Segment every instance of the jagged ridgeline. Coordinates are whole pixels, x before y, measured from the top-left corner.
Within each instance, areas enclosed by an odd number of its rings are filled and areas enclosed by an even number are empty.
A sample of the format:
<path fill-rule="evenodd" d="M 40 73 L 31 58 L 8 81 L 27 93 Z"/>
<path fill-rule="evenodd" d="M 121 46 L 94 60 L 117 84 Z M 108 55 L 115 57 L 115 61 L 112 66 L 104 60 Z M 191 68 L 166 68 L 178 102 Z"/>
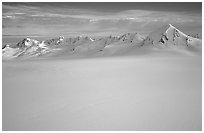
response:
<path fill-rule="evenodd" d="M 28 38 L 24 39 L 18 43 L 14 45 L 6 45 L 2 47 L 3 49 L 3 59 L 23 58 L 41 56 L 50 56 L 58 54 L 58 55 L 63 54 L 72 55 L 77 54 L 75 55 L 94 53 L 100 52 L 106 49 L 108 45 L 119 45 L 117 46 L 124 45 L 136 45 L 140 43 L 144 40 L 144 37 L 140 35 L 137 33 L 129 33 L 119 36 L 112 36 L 97 38 L 93 38 L 85 36 L 81 36 L 64 38 L 63 36 L 43 41 L 39 41 L 34 39 Z"/>
<path fill-rule="evenodd" d="M 182 48 L 188 50 L 194 51 L 199 50 L 201 51 L 201 46 L 202 42 L 201 39 L 196 38 L 185 34 L 170 24 L 162 27 L 156 30 L 151 33 L 146 37 L 144 37 L 138 33 L 127 33 L 123 35 L 115 36 L 110 36 L 97 38 L 85 36 L 70 37 L 66 38 L 62 36 L 48 40 L 40 41 L 34 39 L 28 38 L 24 39 L 18 43 L 13 45 L 6 45 L 2 46 L 3 55 L 3 60 L 19 58 L 24 58 L 48 56 L 59 56 L 66 55 L 64 56 L 87 55 L 97 56 L 108 55 L 116 55 L 122 53 L 127 53 L 132 50 L 135 49 L 151 47 L 158 48 L 176 48 L 180 49 Z"/>

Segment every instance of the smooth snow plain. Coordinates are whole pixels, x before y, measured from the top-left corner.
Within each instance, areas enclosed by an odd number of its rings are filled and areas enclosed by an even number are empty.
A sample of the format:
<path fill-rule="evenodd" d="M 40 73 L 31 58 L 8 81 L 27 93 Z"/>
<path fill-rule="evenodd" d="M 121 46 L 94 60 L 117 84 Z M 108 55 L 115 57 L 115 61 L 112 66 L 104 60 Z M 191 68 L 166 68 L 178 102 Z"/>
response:
<path fill-rule="evenodd" d="M 197 130 L 202 130 L 202 65 L 201 56 L 191 56 L 183 54 L 172 54 L 160 53 L 156 54 L 121 56 L 98 58 L 76 59 L 31 60 L 19 61 L 3 61 L 2 66 L 2 118 L 2 124 L 3 130 L 11 131 L 16 130 L 48 130 L 91 131 L 134 131 L 167 130 L 171 131 L 188 130 L 192 131 Z"/>

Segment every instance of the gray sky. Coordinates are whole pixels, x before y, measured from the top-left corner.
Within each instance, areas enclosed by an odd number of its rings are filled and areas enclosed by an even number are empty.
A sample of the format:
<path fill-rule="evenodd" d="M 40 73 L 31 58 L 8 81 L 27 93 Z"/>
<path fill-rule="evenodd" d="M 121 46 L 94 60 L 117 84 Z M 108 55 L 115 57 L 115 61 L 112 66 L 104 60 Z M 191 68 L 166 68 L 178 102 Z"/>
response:
<path fill-rule="evenodd" d="M 92 3 L 88 2 L 84 3 L 61 3 L 63 2 L 55 3 L 41 3 L 2 3 L 2 20 L 3 35 L 30 35 L 35 34 L 47 36 L 54 35 L 64 35 L 87 34 L 107 34 L 126 32 L 138 32 L 142 34 L 147 34 L 159 27 L 166 24 L 170 23 L 179 28 L 188 32 L 201 32 L 202 20 L 202 3 L 172 3 L 161 3 L 156 2 L 152 3 L 148 2 L 142 3 L 137 2 L 129 3 L 98 3 L 100 2 Z"/>

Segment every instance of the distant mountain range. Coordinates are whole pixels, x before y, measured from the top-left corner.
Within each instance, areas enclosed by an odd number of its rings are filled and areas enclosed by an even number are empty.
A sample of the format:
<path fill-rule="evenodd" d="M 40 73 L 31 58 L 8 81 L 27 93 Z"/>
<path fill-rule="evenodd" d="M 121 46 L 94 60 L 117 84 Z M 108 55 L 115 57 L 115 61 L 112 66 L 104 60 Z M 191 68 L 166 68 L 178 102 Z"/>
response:
<path fill-rule="evenodd" d="M 170 24 L 162 27 L 156 30 L 151 33 L 146 37 L 144 37 L 138 33 L 127 33 L 123 35 L 117 36 L 112 36 L 97 38 L 92 38 L 87 36 L 85 37 L 79 36 L 75 37 L 65 38 L 62 36 L 48 40 L 40 41 L 29 38 L 26 38 L 14 45 L 6 45 L 2 46 L 2 56 L 3 60 L 13 59 L 18 58 L 24 58 L 48 56 L 60 56 L 64 55 L 68 56 L 91 55 L 113 55 L 127 52 L 133 49 L 137 49 L 143 47 L 152 47 L 160 49 L 167 48 L 176 48 L 189 50 L 194 51 L 201 51 L 202 42 L 201 39 L 187 35 L 182 32 Z"/>

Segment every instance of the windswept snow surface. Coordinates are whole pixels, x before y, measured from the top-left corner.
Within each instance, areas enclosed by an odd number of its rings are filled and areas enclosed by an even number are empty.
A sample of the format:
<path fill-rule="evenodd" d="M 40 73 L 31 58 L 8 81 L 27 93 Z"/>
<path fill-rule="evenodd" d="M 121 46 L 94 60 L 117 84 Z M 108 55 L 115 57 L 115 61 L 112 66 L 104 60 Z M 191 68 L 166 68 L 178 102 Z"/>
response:
<path fill-rule="evenodd" d="M 191 56 L 160 53 L 149 55 L 99 58 L 60 60 L 11 61 L 9 62 L 3 62 L 2 71 L 3 69 L 3 100 L 2 104 L 3 108 L 3 130 L 123 130 L 201 130 L 202 126 L 202 107 L 201 103 L 202 99 L 201 74 L 201 57 L 195 56 Z"/>

